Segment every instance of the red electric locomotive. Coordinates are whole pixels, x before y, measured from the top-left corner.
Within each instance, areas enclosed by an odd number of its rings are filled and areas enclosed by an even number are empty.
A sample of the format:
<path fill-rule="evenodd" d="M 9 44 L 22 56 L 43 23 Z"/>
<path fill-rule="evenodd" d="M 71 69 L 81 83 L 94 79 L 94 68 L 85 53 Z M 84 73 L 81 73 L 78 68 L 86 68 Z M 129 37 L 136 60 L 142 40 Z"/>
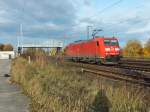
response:
<path fill-rule="evenodd" d="M 87 61 L 106 64 L 112 63 L 115 63 L 119 61 L 120 60 L 121 54 L 119 44 L 117 38 L 113 37 L 114 38 L 97 37 L 96 37 L 94 38 L 89 40 L 79 41 L 69 44 L 65 49 L 65 53 L 67 58 L 77 61 Z"/>

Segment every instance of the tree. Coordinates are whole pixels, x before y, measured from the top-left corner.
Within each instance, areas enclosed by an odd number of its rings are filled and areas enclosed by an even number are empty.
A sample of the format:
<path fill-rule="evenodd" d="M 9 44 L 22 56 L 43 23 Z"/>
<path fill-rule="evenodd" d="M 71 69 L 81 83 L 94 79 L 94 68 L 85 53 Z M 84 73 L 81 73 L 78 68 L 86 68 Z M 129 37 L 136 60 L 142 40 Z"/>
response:
<path fill-rule="evenodd" d="M 149 57 L 150 57 L 150 39 L 149 39 L 144 46 L 144 51 L 143 49 L 144 53 L 144 56 Z"/>
<path fill-rule="evenodd" d="M 4 51 L 13 51 L 13 46 L 9 44 L 5 44 L 7 45 L 4 45 L 3 50 Z"/>
<path fill-rule="evenodd" d="M 138 57 L 143 56 L 143 48 L 141 42 L 137 40 L 132 40 L 128 41 L 123 51 L 124 56 L 133 57 Z"/>
<path fill-rule="evenodd" d="M 4 44 L 0 44 L 0 51 L 3 51 Z"/>

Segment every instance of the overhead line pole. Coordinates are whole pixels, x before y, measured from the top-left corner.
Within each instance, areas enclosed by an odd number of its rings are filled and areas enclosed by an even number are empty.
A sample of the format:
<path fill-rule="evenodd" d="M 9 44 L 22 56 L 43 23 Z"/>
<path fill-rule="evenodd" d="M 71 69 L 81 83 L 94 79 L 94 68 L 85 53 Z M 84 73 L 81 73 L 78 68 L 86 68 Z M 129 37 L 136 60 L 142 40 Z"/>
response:
<path fill-rule="evenodd" d="M 91 26 L 87 26 L 87 40 L 90 39 L 90 27 L 93 27 Z"/>
<path fill-rule="evenodd" d="M 23 53 L 23 22 L 25 10 L 25 0 L 23 0 L 22 14 L 21 20 L 22 18 L 20 25 L 20 41 L 21 53 Z"/>

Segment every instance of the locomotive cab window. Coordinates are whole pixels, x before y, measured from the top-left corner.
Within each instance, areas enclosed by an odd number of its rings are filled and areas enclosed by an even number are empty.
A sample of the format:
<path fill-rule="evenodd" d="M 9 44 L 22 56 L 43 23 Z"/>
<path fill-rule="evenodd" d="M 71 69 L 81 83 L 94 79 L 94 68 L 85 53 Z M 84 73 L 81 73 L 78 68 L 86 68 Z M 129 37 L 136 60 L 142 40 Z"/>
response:
<path fill-rule="evenodd" d="M 107 39 L 106 40 L 105 38 L 104 43 L 106 46 L 110 46 L 111 45 L 111 41 Z"/>
<path fill-rule="evenodd" d="M 99 41 L 96 42 L 97 46 L 99 46 Z"/>
<path fill-rule="evenodd" d="M 118 46 L 118 41 L 116 40 L 111 40 L 111 45 L 114 46 Z"/>

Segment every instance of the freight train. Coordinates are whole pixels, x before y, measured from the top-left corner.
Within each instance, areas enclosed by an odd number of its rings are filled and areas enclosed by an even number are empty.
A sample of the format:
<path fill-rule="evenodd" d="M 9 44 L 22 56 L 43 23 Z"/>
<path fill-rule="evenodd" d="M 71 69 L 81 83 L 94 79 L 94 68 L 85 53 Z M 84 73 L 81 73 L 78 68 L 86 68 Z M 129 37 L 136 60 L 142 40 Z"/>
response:
<path fill-rule="evenodd" d="M 65 55 L 67 59 L 70 59 L 74 61 L 78 61 L 93 62 L 99 64 L 113 64 L 118 63 L 121 57 L 121 52 L 119 44 L 118 39 L 114 37 L 110 38 L 104 37 L 96 37 L 94 38 L 89 40 L 85 40 L 77 41 L 66 46 L 65 51 Z"/>

